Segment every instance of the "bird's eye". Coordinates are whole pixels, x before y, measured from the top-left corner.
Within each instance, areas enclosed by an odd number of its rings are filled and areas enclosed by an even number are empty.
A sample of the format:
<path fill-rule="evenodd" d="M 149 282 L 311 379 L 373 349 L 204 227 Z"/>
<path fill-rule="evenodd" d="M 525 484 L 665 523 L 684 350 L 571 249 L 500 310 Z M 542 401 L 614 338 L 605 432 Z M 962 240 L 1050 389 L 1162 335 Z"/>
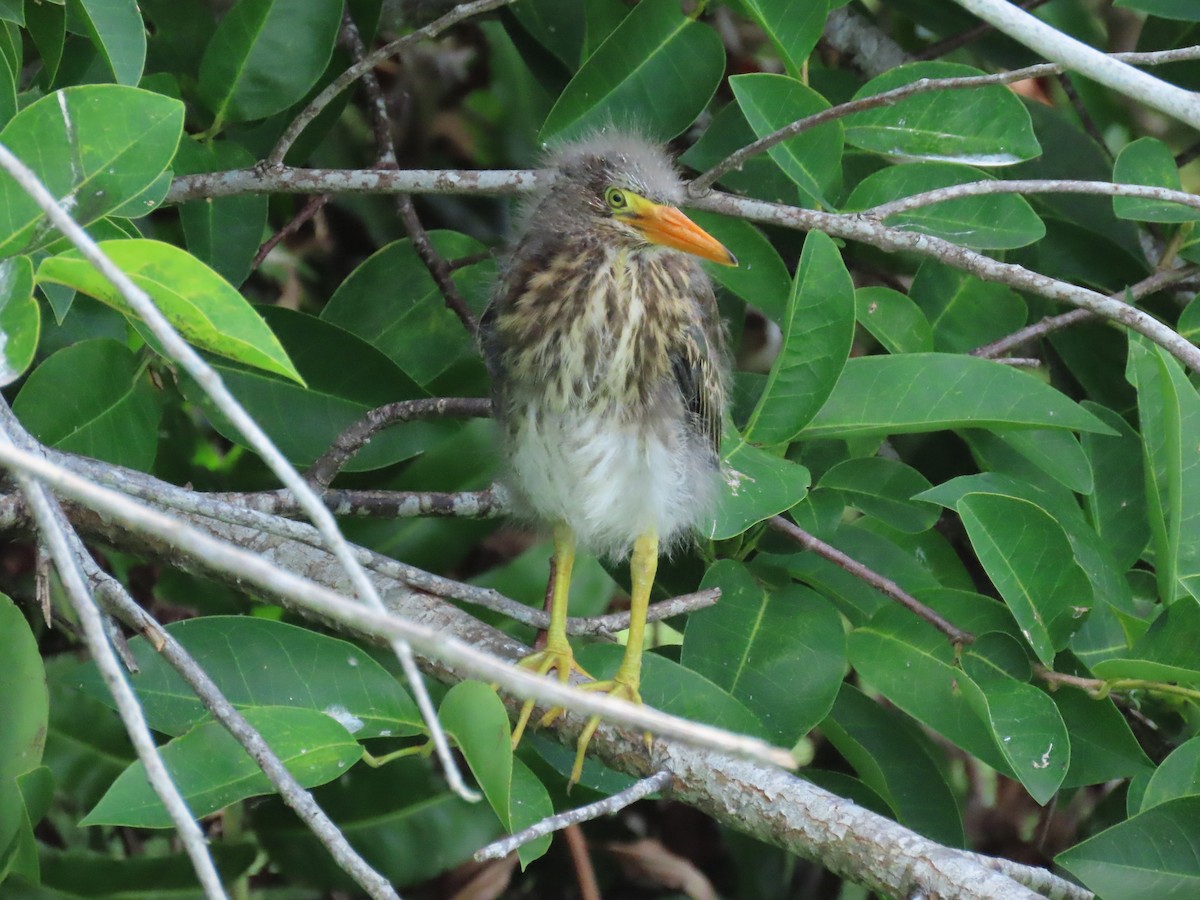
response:
<path fill-rule="evenodd" d="M 618 211 L 625 209 L 628 204 L 624 193 L 618 189 L 610 187 L 605 192 L 604 198 L 611 210 Z"/>

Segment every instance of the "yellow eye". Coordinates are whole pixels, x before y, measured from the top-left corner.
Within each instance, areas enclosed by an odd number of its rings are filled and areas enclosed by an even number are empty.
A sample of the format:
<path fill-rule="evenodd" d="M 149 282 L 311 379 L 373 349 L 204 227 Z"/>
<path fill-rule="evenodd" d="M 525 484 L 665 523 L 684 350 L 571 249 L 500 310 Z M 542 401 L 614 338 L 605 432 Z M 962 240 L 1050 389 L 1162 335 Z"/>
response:
<path fill-rule="evenodd" d="M 626 209 L 628 205 L 625 193 L 613 187 L 609 187 L 605 192 L 604 197 L 606 204 L 614 211 L 618 211 Z"/>

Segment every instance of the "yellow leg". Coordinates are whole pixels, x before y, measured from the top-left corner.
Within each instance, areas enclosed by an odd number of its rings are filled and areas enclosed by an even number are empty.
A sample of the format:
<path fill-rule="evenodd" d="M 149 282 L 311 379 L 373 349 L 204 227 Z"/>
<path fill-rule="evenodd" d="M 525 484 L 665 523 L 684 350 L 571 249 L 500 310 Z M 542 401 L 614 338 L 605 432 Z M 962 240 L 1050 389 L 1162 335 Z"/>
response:
<path fill-rule="evenodd" d="M 596 682 L 582 686 L 583 690 L 605 691 L 611 695 L 635 703 L 642 703 L 639 690 L 647 611 L 658 562 L 658 537 L 654 531 L 649 531 L 638 538 L 635 542 L 631 559 L 631 596 L 630 623 L 624 657 L 612 681 Z M 587 746 L 600 722 L 600 717 L 592 717 L 577 740 L 577 751 L 570 782 L 574 784 L 580 779 Z"/>
<path fill-rule="evenodd" d="M 554 579 L 551 602 L 550 619 L 545 647 L 521 660 L 518 665 L 542 676 L 554 670 L 560 683 L 567 683 L 572 673 L 578 673 L 590 678 L 575 661 L 566 633 L 566 621 L 568 613 L 570 583 L 575 553 L 575 535 L 568 526 L 561 524 L 555 526 L 553 533 L 554 549 Z M 528 700 L 523 706 L 512 735 L 512 747 L 517 746 L 527 725 L 534 707 L 534 700 Z M 543 718 L 539 724 L 548 724 L 563 713 L 561 706 L 551 709 Z"/>

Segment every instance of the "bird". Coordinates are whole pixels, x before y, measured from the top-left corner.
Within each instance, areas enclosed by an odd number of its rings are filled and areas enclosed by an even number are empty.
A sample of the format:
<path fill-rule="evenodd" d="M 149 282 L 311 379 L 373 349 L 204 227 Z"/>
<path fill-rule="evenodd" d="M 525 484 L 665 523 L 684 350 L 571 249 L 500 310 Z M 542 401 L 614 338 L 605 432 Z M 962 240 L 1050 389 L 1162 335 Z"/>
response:
<path fill-rule="evenodd" d="M 503 478 L 519 515 L 551 532 L 553 545 L 550 615 L 544 647 L 519 661 L 521 668 L 568 683 L 573 675 L 591 678 L 576 662 L 566 632 L 571 572 L 578 547 L 612 561 L 630 557 L 630 621 L 623 659 L 612 680 L 585 682 L 582 687 L 639 704 L 646 615 L 659 557 L 694 540 L 695 528 L 711 514 L 718 490 L 721 433 L 729 379 L 724 335 L 712 284 L 699 260 L 736 267 L 734 254 L 679 210 L 686 190 L 665 148 L 631 130 L 607 128 L 550 150 L 545 161 L 550 177 L 524 209 L 480 326 L 480 345 L 489 372 L 506 467 Z M 579 781 L 587 746 L 600 720 L 595 716 L 580 733 L 570 784 Z M 533 700 L 526 702 L 512 731 L 516 748 L 532 714 Z M 564 712 L 556 706 L 539 721 L 544 727 Z"/>

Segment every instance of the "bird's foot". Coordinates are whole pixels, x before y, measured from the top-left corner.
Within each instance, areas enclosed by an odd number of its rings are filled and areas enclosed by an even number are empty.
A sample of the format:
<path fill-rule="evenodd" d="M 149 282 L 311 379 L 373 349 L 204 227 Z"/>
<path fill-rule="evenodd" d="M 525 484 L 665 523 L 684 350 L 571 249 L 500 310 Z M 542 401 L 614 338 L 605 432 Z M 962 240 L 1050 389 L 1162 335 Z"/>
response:
<path fill-rule="evenodd" d="M 554 670 L 560 683 L 567 684 L 573 674 L 578 674 L 591 680 L 591 676 L 575 661 L 570 645 L 559 646 L 548 645 L 545 649 L 533 653 L 520 660 L 517 664 L 520 668 L 529 670 L 542 677 Z M 528 723 L 536 702 L 531 699 L 525 702 L 512 733 L 512 748 L 516 749 Z M 564 707 L 553 707 L 538 721 L 539 728 L 549 725 L 565 712 Z"/>
<path fill-rule="evenodd" d="M 604 692 L 615 698 L 640 705 L 643 703 L 636 681 L 623 679 L 619 674 L 614 679 L 594 682 L 580 686 L 580 690 Z M 601 716 L 592 716 L 577 739 L 576 755 L 569 782 L 568 789 L 579 781 L 582 773 L 587 747 L 601 721 Z M 649 732 L 644 732 L 644 740 L 649 750 L 652 738 Z"/>

